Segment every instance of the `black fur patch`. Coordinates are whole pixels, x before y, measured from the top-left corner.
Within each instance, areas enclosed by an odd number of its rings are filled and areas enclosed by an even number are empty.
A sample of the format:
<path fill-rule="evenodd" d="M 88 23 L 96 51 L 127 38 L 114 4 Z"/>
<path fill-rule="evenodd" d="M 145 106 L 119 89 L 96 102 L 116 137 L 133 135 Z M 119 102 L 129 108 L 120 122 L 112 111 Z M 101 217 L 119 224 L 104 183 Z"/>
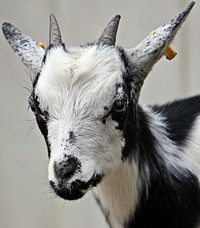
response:
<path fill-rule="evenodd" d="M 71 156 L 67 156 L 66 158 L 61 161 L 57 163 L 57 162 L 54 163 L 54 167 L 55 175 L 57 179 L 62 179 L 62 181 L 67 180 L 73 176 L 75 172 L 76 173 L 79 172 L 81 168 L 81 164 L 76 157 Z"/>
<path fill-rule="evenodd" d="M 69 189 L 66 185 L 64 180 L 60 180 L 62 181 L 57 185 L 52 181 L 50 181 L 50 184 L 51 186 L 54 190 L 57 195 L 64 199 L 69 200 L 75 200 L 81 198 L 85 193 L 81 190 L 86 190 L 91 186 L 96 186 L 102 180 L 103 176 L 104 175 L 98 175 L 94 174 L 92 178 L 87 182 L 79 181 L 81 180 L 75 180 L 71 185 Z"/>
<path fill-rule="evenodd" d="M 47 147 L 48 151 L 48 157 L 50 158 L 51 153 L 50 150 L 50 145 L 48 141 L 48 136 L 47 121 L 40 115 L 36 115 L 36 120 L 39 128 L 41 132 L 44 137 Z"/>
<path fill-rule="evenodd" d="M 195 96 L 193 97 L 177 101 L 161 106 L 154 106 L 152 107 L 154 111 L 161 113 L 166 119 L 166 123 L 168 128 L 166 129 L 168 133 L 170 139 L 177 143 L 178 145 L 183 146 L 193 126 L 195 120 L 198 115 L 200 115 L 200 96 Z"/>
<path fill-rule="evenodd" d="M 39 107 L 39 102 L 38 98 L 35 94 L 34 91 L 33 91 L 29 99 L 29 103 L 31 106 L 31 103 L 35 104 L 36 107 L 34 107 L 38 110 L 38 114 L 35 114 L 36 121 L 41 132 L 44 137 L 47 147 L 48 151 L 48 156 L 50 159 L 50 153 L 51 155 L 50 149 L 50 145 L 48 141 L 48 134 L 47 123 L 49 116 L 48 112 L 47 111 L 43 112 L 41 110 Z"/>
<path fill-rule="evenodd" d="M 156 143 L 156 140 L 149 127 L 149 116 L 138 106 L 136 113 L 135 118 L 128 117 L 126 121 L 127 127 L 126 125 L 124 133 L 126 144 L 123 153 L 123 157 L 128 157 L 129 159 L 133 156 L 137 159 L 140 175 L 143 181 L 148 180 L 148 175 L 150 178 L 150 182 L 147 189 L 145 184 L 144 184 L 138 205 L 134 215 L 123 226 L 127 228 L 172 228 L 189 228 L 196 227 L 199 220 L 200 208 L 200 188 L 198 180 L 191 172 L 186 169 L 179 167 L 175 170 L 169 170 L 163 158 L 157 152 L 155 147 Z M 192 122 L 199 111 L 194 108 L 188 107 L 192 113 L 189 114 L 194 117 L 190 117 L 192 121 L 182 119 L 179 123 L 188 126 L 187 124 Z M 198 97 L 186 101 L 186 104 L 191 104 L 191 100 L 198 102 Z M 185 135 L 178 133 L 182 138 L 177 139 L 185 139 Z M 148 167 L 150 173 L 145 173 L 146 167 Z M 171 119 L 176 112 L 174 107 Z M 189 129 L 185 129 L 185 133 Z M 179 117 L 174 117 L 175 119 Z"/>
<path fill-rule="evenodd" d="M 71 143 L 75 143 L 76 142 L 76 138 L 73 131 L 70 131 L 69 134 L 69 142 Z"/>
<path fill-rule="evenodd" d="M 34 89 L 38 81 L 40 74 L 41 73 L 37 73 L 37 74 L 34 79 L 32 83 L 33 83 L 33 89 Z"/>
<path fill-rule="evenodd" d="M 199 183 L 197 179 L 193 174 L 188 171 L 183 170 L 183 176 L 178 176 L 175 174 L 171 173 L 165 176 L 165 171 L 162 173 L 160 173 L 153 177 L 153 175 L 151 179 L 148 191 L 148 198 L 146 194 L 146 189 L 144 189 L 142 194 L 140 200 L 139 206 L 137 208 L 132 220 L 131 219 L 125 224 L 125 228 L 166 228 L 196 228 L 198 224 L 199 220 L 200 206 L 200 194 Z"/>
<path fill-rule="evenodd" d="M 124 132 L 126 143 L 123 153 L 125 158 L 126 156 L 130 158 L 131 150 L 138 162 L 139 170 L 140 175 L 144 182 L 149 175 L 150 179 L 148 190 L 144 184 L 138 207 L 136 209 L 135 213 L 124 226 L 127 228 L 171 228 L 189 228 L 196 227 L 199 221 L 200 207 L 200 188 L 198 180 L 191 172 L 186 169 L 179 167 L 175 170 L 169 170 L 164 160 L 155 149 L 156 141 L 149 127 L 149 116 L 139 107 L 137 108 L 135 118 L 128 117 L 126 121 L 127 125 Z M 154 106 L 153 109 L 166 117 L 168 128 L 167 130 L 171 139 L 175 141 L 178 145 L 183 145 L 200 110 L 200 96 L 199 96 L 179 101 L 163 106 Z M 145 173 L 145 167 L 148 167 L 150 173 Z"/>
<path fill-rule="evenodd" d="M 130 159 L 136 159 L 138 164 L 140 175 L 143 181 L 148 180 L 148 176 L 150 177 L 150 181 L 148 189 L 146 189 L 146 185 L 143 186 L 142 194 L 138 206 L 134 215 L 123 226 L 127 228 L 172 228 L 187 228 L 196 227 L 199 220 L 200 208 L 200 187 L 197 178 L 190 172 L 186 169 L 179 167 L 175 170 L 169 170 L 163 158 L 155 149 L 156 140 L 149 127 L 149 121 L 148 113 L 145 113 L 141 107 L 131 101 L 126 114 L 121 124 L 125 140 L 125 146 L 122 152 L 123 156 L 123 160 Z M 200 112 L 200 96 L 199 96 L 179 101 L 163 106 L 154 106 L 153 110 L 158 112 L 165 116 L 167 120 L 168 129 L 167 130 L 171 139 L 180 145 L 183 145 L 192 127 L 196 117 Z M 150 173 L 145 173 L 146 167 L 148 167 Z"/>

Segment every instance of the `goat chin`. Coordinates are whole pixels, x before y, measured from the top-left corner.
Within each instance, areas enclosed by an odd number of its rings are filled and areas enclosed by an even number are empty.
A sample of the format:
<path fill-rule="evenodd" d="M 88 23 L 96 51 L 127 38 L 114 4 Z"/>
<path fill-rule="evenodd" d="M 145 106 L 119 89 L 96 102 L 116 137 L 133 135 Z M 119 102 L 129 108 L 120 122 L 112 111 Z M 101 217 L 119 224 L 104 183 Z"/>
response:
<path fill-rule="evenodd" d="M 88 182 L 84 182 L 79 180 L 77 180 L 73 182 L 68 186 L 63 179 L 60 183 L 56 184 L 52 181 L 50 181 L 50 184 L 53 189 L 58 196 L 66 200 L 76 200 L 81 198 L 90 190 L 94 187 L 96 187 L 101 181 L 103 177 L 104 176 L 97 175 L 93 175 L 93 176 Z"/>

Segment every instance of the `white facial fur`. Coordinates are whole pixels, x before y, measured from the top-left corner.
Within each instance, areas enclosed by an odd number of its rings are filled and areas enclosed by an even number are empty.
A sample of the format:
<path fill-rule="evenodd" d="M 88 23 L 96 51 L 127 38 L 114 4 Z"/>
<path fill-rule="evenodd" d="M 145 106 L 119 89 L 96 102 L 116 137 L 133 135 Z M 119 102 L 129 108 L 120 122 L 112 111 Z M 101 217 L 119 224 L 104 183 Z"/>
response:
<path fill-rule="evenodd" d="M 94 174 L 104 174 L 117 167 L 121 162 L 121 151 L 123 147 L 123 138 L 120 131 L 116 129 L 117 123 L 112 120 L 111 116 L 106 117 L 106 125 L 102 121 L 111 108 L 115 100 L 116 92 L 116 85 L 123 82 L 122 76 L 124 71 L 124 67 L 115 48 L 111 47 L 99 46 L 94 45 L 83 48 L 70 48 L 67 53 L 62 47 L 52 48 L 47 55 L 46 61 L 42 69 L 35 89 L 35 93 L 38 97 L 41 110 L 47 110 L 51 118 L 48 122 L 48 140 L 50 144 L 51 156 L 49 166 L 49 180 L 57 183 L 54 171 L 54 163 L 62 161 L 65 155 L 75 157 L 80 161 L 81 165 L 80 172 L 75 173 L 68 182 L 68 185 L 77 179 L 85 182 L 89 181 Z M 73 132 L 75 138 L 73 144 L 69 139 L 69 132 Z"/>

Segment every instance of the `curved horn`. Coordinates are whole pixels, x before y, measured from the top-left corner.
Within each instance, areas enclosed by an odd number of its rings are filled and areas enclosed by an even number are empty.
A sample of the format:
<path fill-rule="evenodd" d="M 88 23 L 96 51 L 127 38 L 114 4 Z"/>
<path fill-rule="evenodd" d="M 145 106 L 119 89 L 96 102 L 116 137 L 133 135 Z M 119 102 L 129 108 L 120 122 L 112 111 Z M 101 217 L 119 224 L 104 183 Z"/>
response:
<path fill-rule="evenodd" d="M 113 17 L 104 30 L 98 41 L 98 44 L 102 43 L 103 44 L 113 45 L 114 47 L 116 40 L 116 36 L 119 23 L 119 22 L 121 18 L 121 16 L 119 15 L 115 15 L 117 16 Z"/>
<path fill-rule="evenodd" d="M 143 73 L 133 79 L 136 81 L 134 82 L 139 85 L 138 88 L 142 86 L 143 82 L 155 63 L 162 57 L 166 48 L 173 40 L 177 32 L 189 14 L 193 7 L 195 3 L 196 2 L 192 1 L 185 10 L 169 21 L 155 30 L 152 35 L 150 35 L 147 37 L 140 43 L 134 48 L 126 50 L 129 56 L 131 61 L 136 64 L 138 68 L 138 72 Z"/>
<path fill-rule="evenodd" d="M 58 23 L 54 15 L 52 13 L 50 16 L 50 23 L 49 38 L 49 44 L 53 46 L 58 46 L 62 44 L 62 40 L 60 31 Z"/>

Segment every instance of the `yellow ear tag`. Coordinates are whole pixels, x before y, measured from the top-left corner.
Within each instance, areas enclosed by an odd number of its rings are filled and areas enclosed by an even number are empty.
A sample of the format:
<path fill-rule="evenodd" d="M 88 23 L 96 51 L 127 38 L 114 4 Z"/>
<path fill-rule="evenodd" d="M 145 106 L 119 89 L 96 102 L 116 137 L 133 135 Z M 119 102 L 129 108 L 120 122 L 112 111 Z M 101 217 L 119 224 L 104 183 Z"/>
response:
<path fill-rule="evenodd" d="M 165 49 L 164 52 L 165 57 L 166 55 L 166 59 L 171 60 L 174 58 L 176 58 L 174 57 L 178 54 L 177 53 L 172 47 L 168 45 Z M 155 30 L 151 30 L 150 33 L 150 35 L 152 35 L 154 31 Z"/>
<path fill-rule="evenodd" d="M 38 42 L 39 46 L 43 48 L 44 50 L 45 47 L 43 43 L 44 42 Z"/>

